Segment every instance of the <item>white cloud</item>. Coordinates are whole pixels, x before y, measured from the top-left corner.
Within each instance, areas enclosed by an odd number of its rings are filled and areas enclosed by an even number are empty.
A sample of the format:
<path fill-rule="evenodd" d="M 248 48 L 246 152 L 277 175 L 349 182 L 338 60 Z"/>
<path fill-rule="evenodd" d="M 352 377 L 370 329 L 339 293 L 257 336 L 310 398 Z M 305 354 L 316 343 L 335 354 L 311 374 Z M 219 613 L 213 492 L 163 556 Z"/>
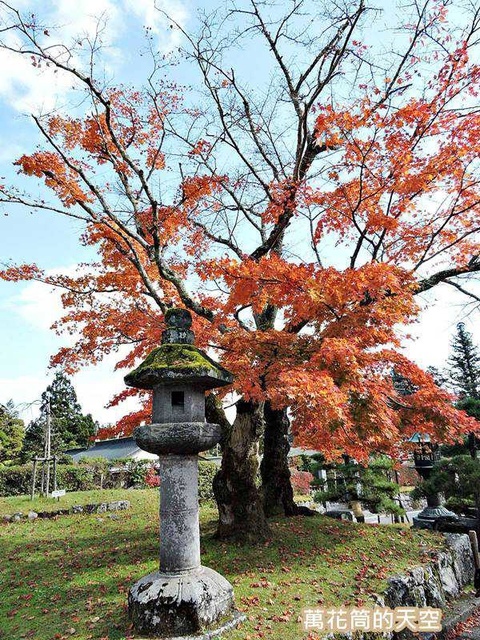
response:
<path fill-rule="evenodd" d="M 38 68 L 33 66 L 30 58 L 18 55 L 10 51 L 0 50 L 0 62 L 2 69 L 0 76 L 0 96 L 4 98 L 8 104 L 16 110 L 23 113 L 50 111 L 58 106 L 60 99 L 72 88 L 72 79 L 63 73 L 55 73 L 51 67 Z"/>
<path fill-rule="evenodd" d="M 187 15 L 186 8 L 179 2 L 175 2 L 162 0 L 158 2 L 154 2 L 151 0 L 123 0 L 124 7 L 130 12 L 140 19 L 144 26 L 149 27 L 154 33 L 158 33 L 166 21 L 161 11 L 164 11 L 176 21 L 182 24 L 185 22 Z"/>
<path fill-rule="evenodd" d="M 127 413 L 134 410 L 138 405 L 137 400 L 133 398 L 129 399 L 117 407 L 106 409 L 105 406 L 114 396 L 125 388 L 123 377 L 126 372 L 113 372 L 114 361 L 112 357 L 96 367 L 87 367 L 80 373 L 70 377 L 83 412 L 92 414 L 93 418 L 103 424 L 114 424 Z M 16 405 L 23 420 L 27 423 L 38 415 L 41 395 L 53 378 L 54 372 L 50 371 L 46 373 L 31 374 L 14 377 L 0 377 L 1 403 L 12 399 Z"/>
<path fill-rule="evenodd" d="M 38 414 L 39 400 L 42 392 L 45 388 L 49 381 L 46 376 L 36 375 L 24 375 L 16 377 L 4 377 L 0 378 L 1 397 L 0 402 L 4 403 L 11 399 L 13 400 L 20 412 L 22 419 L 27 422 L 31 420 Z"/>
<path fill-rule="evenodd" d="M 180 35 L 177 29 L 170 29 L 165 17 L 155 8 L 155 0 L 87 0 L 51 0 L 47 3 L 39 0 L 31 0 L 23 3 L 22 11 L 36 14 L 43 24 L 58 28 L 58 33 L 53 28 L 50 36 L 45 36 L 44 40 L 50 45 L 60 41 L 69 46 L 76 40 L 83 38 L 93 39 L 98 30 L 104 47 L 102 59 L 107 75 L 117 76 L 116 66 L 123 60 L 132 59 L 129 49 L 129 30 L 137 30 L 146 25 L 158 38 L 158 46 L 164 52 L 178 46 Z M 34 67 L 30 56 L 21 55 L 5 50 L 0 50 L 0 63 L 2 70 L 0 77 L 0 97 L 19 112 L 46 112 L 62 107 L 76 80 L 69 74 L 55 70 L 51 67 Z M 184 24 L 188 16 L 186 8 L 180 0 L 159 0 L 158 7 L 166 10 L 179 24 Z M 15 48 L 20 43 L 14 33 L 10 32 L 5 35 L 6 42 Z M 80 67 L 80 52 L 76 51 L 72 63 Z M 117 83 L 122 78 L 116 78 Z"/>
<path fill-rule="evenodd" d="M 114 423 L 129 412 L 138 407 L 138 401 L 134 398 L 130 398 L 116 407 L 106 409 L 105 405 L 118 393 L 126 388 L 123 378 L 128 371 L 114 371 L 114 366 L 121 357 L 117 354 L 106 357 L 101 364 L 95 366 L 87 367 L 73 377 L 72 380 L 80 403 L 84 412 L 89 413 L 102 424 Z"/>
<path fill-rule="evenodd" d="M 8 298 L 2 306 L 17 314 L 35 329 L 42 331 L 50 330 L 51 325 L 61 316 L 63 310 L 60 297 L 61 292 L 38 282 L 31 282 L 22 288 L 18 294 Z"/>
<path fill-rule="evenodd" d="M 3 328 L 11 327 L 11 335 L 17 335 L 15 328 L 20 318 L 29 327 L 36 343 L 45 347 L 37 352 L 25 354 L 18 348 L 24 361 L 25 374 L 0 377 L 0 402 L 6 402 L 11 399 L 20 406 L 22 418 L 27 422 L 33 419 L 38 413 L 38 404 L 26 405 L 40 398 L 41 394 L 52 380 L 54 372 L 46 368 L 50 354 L 46 349 L 54 350 L 74 343 L 77 336 L 67 334 L 57 337 L 52 334 L 51 325 L 62 316 L 63 309 L 60 297 L 61 291 L 38 282 L 30 282 L 23 285 L 18 293 L 6 299 L 0 306 Z M 111 400 L 114 395 L 125 389 L 123 378 L 125 371 L 114 371 L 116 362 L 126 355 L 126 350 L 107 356 L 100 365 L 86 367 L 71 378 L 83 411 L 90 414 L 102 424 L 114 423 L 128 412 L 135 409 L 138 403 L 135 399 L 129 399 L 118 407 L 106 409 L 105 405 Z M 66 266 L 47 271 L 49 276 L 58 273 L 66 275 L 79 275 L 79 266 Z"/>
<path fill-rule="evenodd" d="M 23 153 L 24 151 L 23 147 L 19 144 L 15 143 L 9 143 L 8 146 L 0 147 L 0 165 L 10 164 L 17 160 Z"/>
<path fill-rule="evenodd" d="M 57 0 L 53 4 L 53 9 L 49 18 L 55 26 L 60 26 L 62 38 L 70 38 L 78 36 L 84 36 L 93 37 L 99 27 L 103 32 L 103 37 L 107 45 L 112 42 L 122 25 L 121 18 L 121 8 L 118 3 L 108 0 L 75 0 Z"/>
<path fill-rule="evenodd" d="M 413 340 L 405 341 L 405 354 L 416 363 L 423 367 L 434 366 L 440 369 L 447 366 L 447 360 L 450 354 L 450 344 L 458 322 L 465 322 L 466 328 L 472 334 L 474 343 L 480 346 L 480 328 L 473 318 L 475 316 L 469 316 L 464 305 L 468 300 L 463 296 L 452 291 L 445 285 L 440 285 L 426 297 L 423 303 L 423 309 L 419 317 L 419 321 L 406 331 L 412 335 Z"/>
<path fill-rule="evenodd" d="M 152 33 L 158 36 L 158 48 L 164 52 L 168 52 L 179 45 L 182 37 L 178 29 L 171 27 L 169 18 L 184 27 L 189 15 L 186 6 L 181 2 L 177 0 L 123 0 L 125 8 L 132 13 L 142 22 L 143 26 L 148 27 Z"/>
<path fill-rule="evenodd" d="M 34 328 L 43 331 L 49 331 L 53 323 L 61 318 L 64 312 L 61 299 L 62 289 L 56 288 L 37 281 L 32 281 L 24 284 L 18 292 L 4 301 L 1 307 L 20 316 L 23 320 Z M 82 270 L 77 264 L 65 266 L 60 266 L 53 269 L 46 270 L 45 275 L 50 277 L 58 275 L 75 277 L 82 274 Z M 76 335 L 73 335 L 70 342 L 74 341 Z"/>

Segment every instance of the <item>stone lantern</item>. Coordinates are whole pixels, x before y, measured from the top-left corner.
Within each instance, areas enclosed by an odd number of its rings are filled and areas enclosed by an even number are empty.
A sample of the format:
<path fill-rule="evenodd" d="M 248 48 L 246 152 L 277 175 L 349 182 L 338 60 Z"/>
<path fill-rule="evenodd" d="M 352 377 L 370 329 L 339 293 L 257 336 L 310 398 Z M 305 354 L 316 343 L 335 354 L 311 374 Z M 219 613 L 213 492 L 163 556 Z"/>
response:
<path fill-rule="evenodd" d="M 196 638 L 209 638 L 212 632 L 218 633 L 237 624 L 241 618 L 234 606 L 233 588 L 224 577 L 200 563 L 199 509 L 198 502 L 198 453 L 214 447 L 221 439 L 220 425 L 205 422 L 205 391 L 232 383 L 234 376 L 193 345 L 194 335 L 190 328 L 192 321 L 189 311 L 171 308 L 165 315 L 167 327 L 162 336 L 162 345 L 151 352 L 140 366 L 125 377 L 125 383 L 129 386 L 144 389 L 153 389 L 153 424 L 136 428 L 134 432 L 135 440 L 141 449 L 158 455 L 160 466 L 160 555 L 159 570 L 142 578 L 131 588 L 128 599 L 129 614 L 137 632 L 151 637 L 180 638 L 195 634 Z"/>
<path fill-rule="evenodd" d="M 415 445 L 413 453 L 415 469 L 423 480 L 428 480 L 431 474 L 434 465 L 440 458 L 440 449 L 437 443 L 432 442 L 428 434 L 422 434 L 416 433 L 407 440 Z M 438 518 L 448 518 L 459 519 L 454 513 L 442 506 L 440 496 L 437 492 L 426 495 L 427 506 L 413 519 L 413 527 L 429 529 L 434 528 L 435 522 Z"/>

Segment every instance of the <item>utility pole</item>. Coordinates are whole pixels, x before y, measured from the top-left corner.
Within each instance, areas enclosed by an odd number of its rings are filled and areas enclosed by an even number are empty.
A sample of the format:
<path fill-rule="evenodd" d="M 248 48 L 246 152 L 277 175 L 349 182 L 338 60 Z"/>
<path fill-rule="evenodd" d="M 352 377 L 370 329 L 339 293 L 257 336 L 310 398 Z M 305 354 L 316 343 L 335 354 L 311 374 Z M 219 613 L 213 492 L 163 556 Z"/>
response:
<path fill-rule="evenodd" d="M 46 472 L 46 489 L 45 493 L 48 498 L 50 491 L 50 469 L 51 447 L 51 415 L 50 396 L 51 395 L 47 394 L 46 405 L 46 427 L 45 448 Z"/>
<path fill-rule="evenodd" d="M 44 431 L 44 453 L 43 457 L 39 457 L 35 456 L 33 460 L 33 467 L 31 493 L 31 500 L 35 498 L 36 477 L 38 464 L 41 463 L 41 487 L 40 491 L 41 495 L 48 497 L 50 493 L 50 465 L 53 461 L 53 487 L 56 492 L 57 486 L 57 456 L 51 456 L 51 401 L 50 394 L 47 392 L 45 401 L 41 409 L 45 411 L 46 421 Z"/>

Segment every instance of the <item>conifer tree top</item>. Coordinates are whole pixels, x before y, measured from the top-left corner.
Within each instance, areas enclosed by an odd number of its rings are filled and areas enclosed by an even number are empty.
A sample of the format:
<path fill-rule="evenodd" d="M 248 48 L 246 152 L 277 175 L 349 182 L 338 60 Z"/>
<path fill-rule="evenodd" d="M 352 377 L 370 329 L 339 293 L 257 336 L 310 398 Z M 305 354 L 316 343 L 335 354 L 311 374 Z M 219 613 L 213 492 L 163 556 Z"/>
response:
<path fill-rule="evenodd" d="M 466 329 L 464 323 L 457 323 L 457 331 L 452 340 L 451 346 L 452 352 L 448 360 L 452 385 L 460 396 L 480 399 L 480 355 L 477 347 L 473 342 L 471 334 Z"/>

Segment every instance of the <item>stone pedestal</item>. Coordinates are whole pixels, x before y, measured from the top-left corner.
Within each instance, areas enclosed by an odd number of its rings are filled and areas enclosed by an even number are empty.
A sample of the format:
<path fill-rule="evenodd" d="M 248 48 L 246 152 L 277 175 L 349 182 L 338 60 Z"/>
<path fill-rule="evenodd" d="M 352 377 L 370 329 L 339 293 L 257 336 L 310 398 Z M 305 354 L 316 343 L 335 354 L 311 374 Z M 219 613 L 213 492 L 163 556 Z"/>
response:
<path fill-rule="evenodd" d="M 413 525 L 415 528 L 428 529 L 434 529 L 435 521 L 439 518 L 457 518 L 456 514 L 450 511 L 441 505 L 438 496 L 433 497 L 429 496 L 427 498 L 427 505 L 417 516 L 413 518 Z"/>
<path fill-rule="evenodd" d="M 210 568 L 200 566 L 194 570 L 176 575 L 171 573 L 155 572 L 142 578 L 131 588 L 128 599 L 129 615 L 137 631 L 148 636 L 177 639 L 190 637 L 195 634 L 195 638 L 206 638 L 219 634 L 239 622 L 241 618 L 235 610 L 233 588 L 225 578 Z M 199 631 L 204 633 L 198 636 Z"/>
<path fill-rule="evenodd" d="M 231 383 L 232 375 L 215 363 L 205 354 L 193 346 L 193 334 L 190 330 L 191 319 L 187 311 L 173 310 L 166 315 L 168 327 L 163 336 L 161 347 L 153 351 L 139 367 L 125 378 L 126 383 L 135 387 L 153 389 L 153 424 L 139 427 L 133 432 L 139 448 L 159 455 L 160 469 L 160 549 L 159 570 L 142 578 L 131 588 L 128 599 L 129 615 L 137 632 L 147 637 L 200 640 L 214 637 L 239 623 L 243 617 L 235 610 L 233 588 L 225 578 L 200 563 L 200 545 L 198 491 L 198 452 L 210 449 L 220 441 L 221 431 L 218 425 L 205 422 L 205 390 Z"/>

